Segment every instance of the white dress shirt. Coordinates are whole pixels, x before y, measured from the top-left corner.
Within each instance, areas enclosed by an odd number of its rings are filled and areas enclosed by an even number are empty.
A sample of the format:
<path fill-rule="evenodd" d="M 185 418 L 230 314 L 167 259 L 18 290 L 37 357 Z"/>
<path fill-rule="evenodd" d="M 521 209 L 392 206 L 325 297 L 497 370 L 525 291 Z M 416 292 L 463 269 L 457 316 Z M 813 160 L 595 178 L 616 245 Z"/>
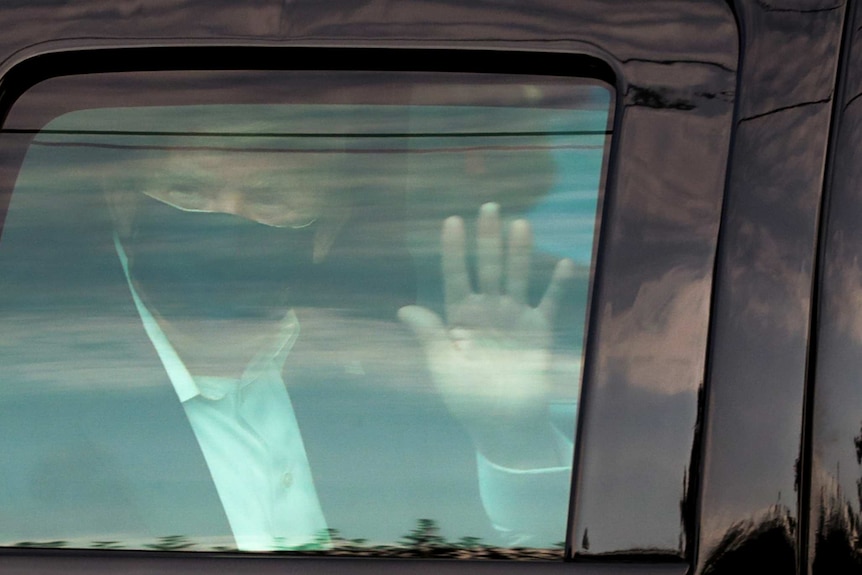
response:
<path fill-rule="evenodd" d="M 238 549 L 246 551 L 263 551 L 329 547 L 327 524 L 320 506 L 298 424 L 281 374 L 283 365 L 299 334 L 299 323 L 293 310 L 286 313 L 282 326 L 282 335 L 273 348 L 257 354 L 239 379 L 192 376 L 155 319 L 140 299 L 129 277 L 127 255 L 116 236 L 115 244 L 137 311 L 182 404 L 203 453 L 225 511 Z M 564 535 L 571 465 L 529 470 L 510 469 L 495 464 L 477 452 L 478 484 L 483 505 L 492 523 L 510 546 L 549 545 Z M 570 438 L 556 431 L 557 447 L 565 460 L 571 461 L 573 446 Z"/>
<path fill-rule="evenodd" d="M 327 525 L 319 503 L 305 450 L 292 405 L 281 376 L 283 364 L 299 333 L 299 324 L 292 309 L 285 315 L 278 344 L 257 354 L 239 379 L 192 376 L 151 313 L 142 302 L 129 277 L 127 257 L 120 242 L 115 237 L 115 244 L 139 315 L 183 407 L 203 453 L 225 511 L 238 548 L 245 551 L 261 551 L 325 546 Z"/>

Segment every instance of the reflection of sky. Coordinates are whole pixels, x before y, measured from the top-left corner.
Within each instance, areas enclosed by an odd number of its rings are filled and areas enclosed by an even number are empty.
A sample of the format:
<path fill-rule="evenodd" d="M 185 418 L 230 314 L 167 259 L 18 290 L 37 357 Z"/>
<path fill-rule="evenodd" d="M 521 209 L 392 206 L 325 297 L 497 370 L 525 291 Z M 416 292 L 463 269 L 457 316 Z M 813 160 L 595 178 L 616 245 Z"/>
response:
<path fill-rule="evenodd" d="M 25 397 L 36 391 L 82 397 L 101 389 L 112 390 L 161 385 L 151 371 L 137 318 L 112 305 L 126 298 L 113 253 L 92 251 L 80 264 L 61 260 L 78 250 L 111 245 L 91 236 L 108 232 L 103 212 L 101 184 L 94 184 L 93 175 L 103 173 L 102 165 L 125 176 L 113 153 L 99 148 L 34 147 L 29 154 L 12 201 L 0 253 L 0 265 L 9 264 L 17 256 L 29 261 L 16 263 L 16 279 L 3 285 L 4 294 L 17 289 L 19 297 L 7 301 L 31 302 L 30 308 L 19 314 L 5 313 L 0 343 L 0 360 L 6 367 L 0 397 Z M 387 501 L 405 508 L 405 516 L 444 518 L 444 534 L 452 538 L 474 534 L 493 541 L 494 535 L 476 504 L 465 505 L 466 498 L 475 498 L 475 472 L 464 432 L 428 411 L 427 379 L 415 376 L 425 371 L 424 361 L 407 331 L 393 322 L 347 321 L 340 309 L 337 317 L 315 331 L 311 321 L 303 325 L 303 338 L 287 367 L 315 382 L 290 392 L 299 400 L 318 404 L 331 395 L 318 390 L 335 381 L 369 373 L 385 374 L 372 382 L 378 400 L 394 402 L 388 433 L 379 436 L 379 442 L 393 441 L 428 455 L 428 464 L 406 467 L 375 452 L 351 452 L 345 436 L 351 434 L 349 422 L 365 428 L 368 417 L 349 402 L 324 406 L 342 427 L 320 425 L 314 430 L 321 443 L 335 446 L 327 459 L 352 466 L 352 476 L 320 474 L 320 484 L 337 488 L 346 506 L 362 491 L 362 497 L 379 495 L 380 469 L 367 462 L 384 463 L 388 471 L 422 487 L 423 501 Z M 603 158 L 605 135 L 552 136 L 548 141 L 556 171 L 552 186 L 529 211 L 537 250 L 555 257 L 569 257 L 585 267 L 590 264 L 598 187 Z M 558 123 L 564 130 L 605 130 L 607 112 L 604 108 L 596 112 L 558 110 L 541 112 L 551 124 Z M 395 538 L 408 532 L 414 524 L 383 525 L 381 516 L 355 516 L 345 535 L 355 537 Z M 536 110 L 488 110 L 483 122 L 516 130 Z M 101 129 L 134 129 L 137 124 L 152 125 L 153 117 L 144 110 L 129 110 L 129 126 L 115 110 L 102 118 Z M 100 111 L 89 111 L 63 116 L 48 127 L 59 130 L 82 125 L 92 126 Z M 88 506 L 71 504 L 82 527 L 97 521 L 105 513 L 95 510 L 87 521 Z M 400 114 L 386 114 L 381 106 L 376 116 L 360 116 L 366 129 L 375 117 L 389 128 Z M 122 428 L 127 418 L 123 412 L 105 413 L 104 426 Z M 24 438 L 9 452 L 16 460 L 31 457 Z M 66 274 L 64 283 L 44 284 L 30 294 L 34 280 Z M 580 362 L 569 356 L 560 363 L 568 366 L 567 382 L 577 377 Z M 54 135 L 39 137 L 44 142 L 67 142 L 80 136 Z M 577 387 L 556 391 L 561 400 L 570 399 Z M 469 122 L 464 110 L 457 110 L 455 124 Z M 38 422 L 40 413 L 21 413 L 21 418 Z M 370 156 L 356 155 L 350 161 L 361 166 Z M 345 168 L 341 176 L 346 184 L 356 174 Z M 66 245 L 64 234 L 75 234 L 74 246 Z M 449 466 L 455 451 L 462 467 Z M 442 436 L 454 449 L 434 443 Z M 459 176 L 440 173 L 442 183 Z M 124 135 L 125 143 L 145 141 Z M 350 384 L 359 397 L 362 385 Z M 160 445 L 170 445 L 170 438 L 161 437 Z M 307 421 L 302 435 L 316 422 Z M 253 121 L 255 131 L 267 126 Z M 443 421 L 447 428 L 432 429 Z M 58 293 L 55 286 L 62 285 L 66 291 Z M 194 513 L 178 507 L 176 513 Z M 331 286 L 343 291 L 350 285 Z M 574 426 L 569 413 L 566 426 Z M 182 121 L 175 109 L 172 118 Z"/>
<path fill-rule="evenodd" d="M 498 541 L 478 506 L 473 455 L 463 431 L 444 413 L 426 378 L 420 377 L 425 363 L 407 331 L 396 323 L 346 319 L 339 310 L 313 310 L 310 315 L 299 309 L 304 336 L 288 359 L 285 377 L 298 415 L 322 501 L 330 521 L 346 535 L 390 543 L 411 530 L 415 520 L 426 516 L 439 520 L 447 537 L 480 536 L 488 542 Z M 157 429 L 127 425 L 142 419 L 127 406 L 106 401 L 99 428 L 114 430 L 111 437 L 79 439 L 77 433 L 68 433 L 67 443 L 46 449 L 33 438 L 43 436 L 32 428 L 33 421 L 41 421 L 39 396 L 71 405 L 103 395 L 106 399 L 119 393 L 144 397 L 165 385 L 134 317 L 96 316 L 93 309 L 82 309 L 83 317 L 38 313 L 5 318 L 3 326 L 19 335 L 19 343 L 0 350 L 4 365 L 15 364 L 20 368 L 4 372 L 1 397 L 5 406 L 18 406 L 12 415 L 0 408 L 0 419 L 14 431 L 1 440 L 5 461 L 32 462 L 29 471 L 12 474 L 19 485 L 3 484 L 27 492 L 33 476 L 59 460 L 65 472 L 40 478 L 43 488 L 63 492 L 62 481 L 86 476 L 88 471 L 61 454 L 70 450 L 92 465 L 91 456 L 107 465 L 119 455 L 113 448 L 117 436 L 144 446 L 170 446 L 180 451 L 177 438 L 171 436 L 172 418 L 158 418 Z M 76 522 L 44 519 L 58 530 L 50 535 L 57 538 L 63 528 L 96 539 L 118 539 L 117 535 L 95 531 L 105 520 L 105 506 L 66 500 L 57 512 L 75 513 Z M 164 468 L 147 467 L 151 455 L 120 452 L 122 467 L 105 482 L 126 491 L 163 481 Z M 77 415 L 88 419 L 85 413 L 62 409 L 49 425 L 64 426 Z M 27 511 L 28 498 L 19 498 L 5 506 L 7 514 Z M 567 434 L 574 429 L 571 404 L 560 414 Z M 175 513 L 194 514 L 196 502 L 174 502 Z M 175 474 L 188 467 L 176 460 L 168 473 Z M 383 500 L 379 506 L 366 505 L 369 497 Z M 565 508 L 559 507 L 561 528 Z M 392 516 L 403 518 L 400 523 L 392 523 Z M 85 446 L 93 453 L 78 453 Z M 13 363 L 7 358 L 18 353 Z"/>
<path fill-rule="evenodd" d="M 534 240 L 536 249 L 558 257 L 568 257 L 580 265 L 588 267 L 591 262 L 596 212 L 604 150 L 600 139 L 596 145 L 579 149 L 566 149 L 567 138 L 557 136 L 553 142 L 556 146 L 553 156 L 557 171 L 553 187 L 541 201 L 526 215 L 534 230 Z"/>
<path fill-rule="evenodd" d="M 536 250 L 547 252 L 556 257 L 567 257 L 588 268 L 591 263 L 597 206 L 604 159 L 605 139 L 604 134 L 593 136 L 551 136 L 552 152 L 556 173 L 553 185 L 541 202 L 530 210 L 527 217 L 533 225 Z M 596 109 L 587 113 L 581 112 L 574 118 L 570 113 L 561 113 L 559 118 L 552 119 L 551 131 L 564 131 L 587 130 L 600 133 L 607 129 L 608 109 L 611 104 L 610 95 L 606 90 L 592 88 L 589 96 Z"/>
<path fill-rule="evenodd" d="M 264 149 L 323 150 L 328 153 L 354 152 L 326 169 L 349 181 L 333 183 L 343 187 L 401 185 L 398 160 L 386 158 L 392 153 L 407 150 L 420 157 L 407 166 L 421 165 L 427 168 L 416 173 L 426 187 L 430 176 L 434 186 L 459 191 L 469 181 L 478 200 L 484 193 L 461 167 L 463 149 L 491 146 L 484 154 L 494 157 L 493 146 L 500 145 L 514 151 L 523 145 L 522 160 L 529 165 L 532 147 L 544 148 L 552 156 L 555 172 L 552 185 L 526 215 L 533 225 L 537 250 L 558 257 L 568 257 L 587 268 L 590 264 L 597 203 L 604 154 L 610 93 L 605 88 L 581 86 L 578 93 L 582 103 L 589 102 L 591 109 L 578 109 L 435 106 L 412 107 L 388 105 L 198 106 L 86 110 L 67 114 L 52 121 L 45 129 L 66 132 L 40 136 L 39 141 L 53 143 L 80 143 L 126 147 L 179 145 L 195 147 L 250 147 Z M 563 133 L 568 134 L 511 138 L 448 138 L 447 133 L 497 133 Z M 144 136 L 156 126 L 155 132 L 233 133 L 247 137 L 216 138 L 204 136 Z M 86 130 L 127 133 L 81 136 L 74 132 Z M 350 138 L 344 134 L 388 134 L 381 138 Z M 443 137 L 403 139 L 404 134 L 436 134 Z M 528 187 L 529 168 L 526 164 L 518 186 Z M 489 185 L 504 187 L 505 182 L 491 180 Z M 452 150 L 458 157 L 453 159 L 443 150 Z M 444 196 L 440 201 L 451 202 L 453 198 Z M 412 217 L 424 217 L 419 210 Z"/>

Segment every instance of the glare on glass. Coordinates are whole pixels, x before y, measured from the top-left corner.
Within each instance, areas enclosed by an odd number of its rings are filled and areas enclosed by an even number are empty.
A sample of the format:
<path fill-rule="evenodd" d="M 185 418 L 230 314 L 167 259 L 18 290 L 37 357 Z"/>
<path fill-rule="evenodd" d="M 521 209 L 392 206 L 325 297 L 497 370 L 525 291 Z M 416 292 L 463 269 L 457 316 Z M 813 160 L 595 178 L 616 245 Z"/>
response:
<path fill-rule="evenodd" d="M 559 558 L 566 526 L 587 297 L 611 101 L 607 87 L 573 80 L 560 104 L 560 81 L 545 101 L 541 83 L 503 82 L 508 104 L 486 102 L 469 77 L 452 76 L 445 85 L 446 102 L 378 103 L 156 106 L 82 110 L 60 116 L 34 136 L 15 187 L 0 243 L 3 330 L 0 336 L 0 447 L 3 451 L 0 539 L 4 545 L 387 554 Z"/>

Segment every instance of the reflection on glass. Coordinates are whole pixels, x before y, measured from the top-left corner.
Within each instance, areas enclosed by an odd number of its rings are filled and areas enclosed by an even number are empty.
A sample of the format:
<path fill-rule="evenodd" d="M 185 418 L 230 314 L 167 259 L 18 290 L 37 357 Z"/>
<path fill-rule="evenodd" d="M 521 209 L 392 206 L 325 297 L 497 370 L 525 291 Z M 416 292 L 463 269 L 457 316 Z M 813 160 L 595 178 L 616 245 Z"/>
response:
<path fill-rule="evenodd" d="M 437 84 L 441 104 L 417 85 L 423 103 L 365 104 L 213 105 L 84 110 L 59 117 L 34 137 L 16 187 L 0 245 L 4 292 L 2 445 L 6 458 L 0 539 L 7 545 L 190 550 L 215 549 L 476 557 L 558 557 L 565 534 L 584 317 L 610 98 L 603 87 L 573 82 L 559 106 L 560 85 L 548 89 L 555 101 L 544 101 L 542 86 L 509 83 L 501 88 L 516 105 L 485 105 L 468 82 Z"/>

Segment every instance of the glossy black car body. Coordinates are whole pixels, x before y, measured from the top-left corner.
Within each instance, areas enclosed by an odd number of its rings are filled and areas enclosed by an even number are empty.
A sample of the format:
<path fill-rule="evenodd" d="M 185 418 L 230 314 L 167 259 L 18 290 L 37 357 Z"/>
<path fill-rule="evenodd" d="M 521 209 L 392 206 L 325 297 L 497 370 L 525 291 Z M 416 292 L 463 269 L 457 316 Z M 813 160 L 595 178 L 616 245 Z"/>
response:
<path fill-rule="evenodd" d="M 419 54 L 443 70 L 455 68 L 459 53 L 482 53 L 484 65 L 510 69 L 520 60 L 545 63 L 555 74 L 567 65 L 566 55 L 586 54 L 602 61 L 613 71 L 618 97 L 592 299 L 566 563 L 513 563 L 312 558 L 234 558 L 142 553 L 4 550 L 0 555 L 3 573 L 224 572 L 322 572 L 830 573 L 862 570 L 858 545 L 860 504 L 856 491 L 862 394 L 857 391 L 861 342 L 852 337 L 852 304 L 862 288 L 849 271 L 862 254 L 858 215 L 859 101 L 862 12 L 839 0 L 537 0 L 529 2 L 370 1 L 358 3 L 264 0 L 239 3 L 190 0 L 43 2 L 6 3 L 0 10 L 0 104 L 4 113 L 24 85 L 88 61 L 88 55 L 116 69 L 168 69 L 191 50 L 216 48 L 236 66 L 248 61 L 248 50 L 301 50 L 311 62 L 325 50 L 354 51 L 349 64 L 373 70 L 379 53 Z M 2 174 L 5 195 L 13 174 Z"/>

